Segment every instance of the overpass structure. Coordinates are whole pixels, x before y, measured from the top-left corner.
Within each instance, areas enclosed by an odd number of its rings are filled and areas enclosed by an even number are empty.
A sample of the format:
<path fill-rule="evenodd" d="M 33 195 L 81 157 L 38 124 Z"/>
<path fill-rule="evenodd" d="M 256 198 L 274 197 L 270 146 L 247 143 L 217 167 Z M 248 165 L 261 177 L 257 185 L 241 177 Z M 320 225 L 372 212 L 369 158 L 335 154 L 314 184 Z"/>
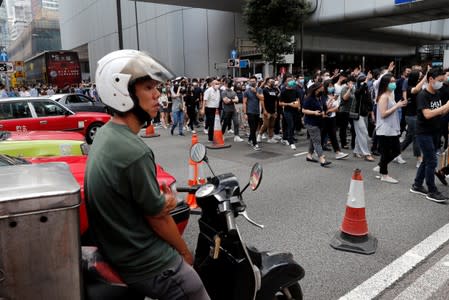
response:
<path fill-rule="evenodd" d="M 357 39 L 368 40 L 380 40 L 413 45 L 428 43 L 433 43 L 449 39 L 449 0 L 411 0 L 407 1 L 387 0 L 308 0 L 312 8 L 310 19 L 304 24 L 307 34 L 317 34 L 329 36 L 350 36 Z M 138 0 L 138 1 L 219 10 L 241 13 L 245 0 L 210 1 L 206 0 Z"/>
<path fill-rule="evenodd" d="M 249 40 L 246 27 L 241 16 L 244 0 L 99 0 L 82 1 L 60 0 L 61 41 L 63 49 L 77 49 L 88 59 L 92 79 L 96 69 L 96 62 L 106 53 L 123 47 L 145 50 L 163 62 L 177 74 L 196 77 L 220 75 L 228 72 L 225 63 L 230 56 L 230 51 L 241 45 L 246 45 Z M 372 61 L 376 57 L 400 57 L 416 55 L 417 47 L 422 45 L 443 43 L 449 39 L 449 0 L 308 0 L 312 7 L 310 15 L 304 25 L 304 40 L 303 45 L 310 63 L 317 67 L 320 55 L 336 62 L 353 59 L 358 60 L 365 56 Z M 397 2 L 410 2 L 398 6 Z M 296 41 L 299 41 L 299 29 Z"/>

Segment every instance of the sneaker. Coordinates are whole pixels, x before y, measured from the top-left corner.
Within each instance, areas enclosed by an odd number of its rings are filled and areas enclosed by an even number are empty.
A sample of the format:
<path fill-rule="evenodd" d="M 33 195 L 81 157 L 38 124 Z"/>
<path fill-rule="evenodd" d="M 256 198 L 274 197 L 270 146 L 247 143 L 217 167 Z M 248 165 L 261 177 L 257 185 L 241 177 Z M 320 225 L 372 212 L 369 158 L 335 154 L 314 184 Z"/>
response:
<path fill-rule="evenodd" d="M 253 145 L 253 150 L 256 151 L 261 151 L 261 148 L 257 143 L 254 147 Z"/>
<path fill-rule="evenodd" d="M 399 181 L 395 179 L 388 175 L 381 175 L 380 180 L 384 182 L 395 184 L 397 184 Z"/>
<path fill-rule="evenodd" d="M 449 198 L 441 193 L 442 192 L 437 191 L 435 192 L 426 194 L 426 198 L 429 200 L 440 203 L 443 202 L 445 202 L 449 200 Z"/>
<path fill-rule="evenodd" d="M 267 142 L 267 143 L 274 144 L 278 142 L 279 141 L 274 138 L 270 138 L 272 139 L 268 139 Z"/>
<path fill-rule="evenodd" d="M 237 136 L 234 137 L 234 142 L 240 142 L 244 141 L 241 137 Z"/>
<path fill-rule="evenodd" d="M 349 154 L 341 152 L 340 152 L 336 154 L 335 158 L 338 160 L 343 159 L 347 157 L 348 157 Z"/>
<path fill-rule="evenodd" d="M 258 134 L 256 139 L 258 143 L 262 141 L 262 138 L 260 134 Z"/>
<path fill-rule="evenodd" d="M 263 139 L 267 139 L 268 137 L 266 133 L 263 133 L 261 137 Z"/>
<path fill-rule="evenodd" d="M 208 134 L 208 130 L 205 129 L 203 130 L 204 134 Z"/>
<path fill-rule="evenodd" d="M 275 135 L 274 134 L 273 139 L 277 140 L 281 140 L 283 138 L 279 135 Z"/>
<path fill-rule="evenodd" d="M 228 134 L 233 135 L 234 133 L 235 132 L 231 129 L 230 128 L 227 132 Z"/>
<path fill-rule="evenodd" d="M 372 170 L 377 173 L 381 172 L 380 171 L 380 166 L 378 165 L 376 166 L 372 169 Z"/>
<path fill-rule="evenodd" d="M 410 192 L 417 194 L 424 195 L 422 196 L 427 196 L 428 192 L 426 188 L 422 186 L 416 186 L 414 183 L 410 189 Z"/>
<path fill-rule="evenodd" d="M 292 150 L 296 150 L 296 148 L 295 144 L 291 144 L 290 147 Z"/>
<path fill-rule="evenodd" d="M 286 140 L 281 139 L 281 144 L 288 146 L 290 145 L 288 141 Z"/>
<path fill-rule="evenodd" d="M 191 130 L 192 134 L 196 134 L 196 130 L 192 130 L 192 132 Z"/>
<path fill-rule="evenodd" d="M 398 155 L 397 157 L 393 159 L 393 161 L 399 164 L 404 164 L 407 162 L 400 156 L 402 155 Z"/>

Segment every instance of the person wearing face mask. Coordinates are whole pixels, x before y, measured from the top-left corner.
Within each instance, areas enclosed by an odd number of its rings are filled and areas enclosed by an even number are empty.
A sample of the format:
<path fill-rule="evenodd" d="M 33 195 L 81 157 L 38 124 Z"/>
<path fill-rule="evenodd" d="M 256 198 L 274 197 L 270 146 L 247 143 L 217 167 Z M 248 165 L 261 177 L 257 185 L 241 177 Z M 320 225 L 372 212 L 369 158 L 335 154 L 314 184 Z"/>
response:
<path fill-rule="evenodd" d="M 351 124 L 351 149 L 354 149 L 355 145 L 355 132 L 352 120 L 349 117 L 349 113 L 352 103 L 355 99 L 355 86 L 356 80 L 354 76 L 349 76 L 346 84 L 342 87 L 340 95 L 340 104 L 338 117 L 339 119 L 339 132 L 341 147 L 348 150 L 347 141 L 347 136 L 346 132 L 349 124 Z"/>
<path fill-rule="evenodd" d="M 321 144 L 321 128 L 323 119 L 326 115 L 327 109 L 327 104 L 322 102 L 323 90 L 323 85 L 318 82 L 310 86 L 308 90 L 308 95 L 304 101 L 303 109 L 305 126 L 310 136 L 310 140 L 309 149 L 306 158 L 307 161 L 312 162 L 319 162 L 322 167 L 328 166 L 331 162 L 326 160 L 324 156 L 323 151 Z M 313 159 L 313 153 L 316 152 L 320 160 Z"/>
<path fill-rule="evenodd" d="M 224 134 L 227 128 L 231 126 L 231 121 L 235 122 L 234 123 L 234 131 L 235 135 L 234 138 L 234 142 L 242 142 L 243 140 L 239 135 L 239 124 L 237 118 L 233 118 L 236 112 L 235 104 L 239 101 L 236 93 L 233 89 L 233 80 L 229 77 L 226 81 L 226 89 L 221 92 L 221 96 L 224 115 L 222 126 L 222 133 Z"/>
<path fill-rule="evenodd" d="M 245 119 L 247 119 L 250 130 L 249 140 L 248 141 L 252 146 L 254 151 L 260 151 L 261 149 L 257 142 L 257 138 L 256 133 L 259 122 L 260 107 L 259 103 L 263 101 L 263 93 L 261 89 L 257 87 L 257 79 L 255 76 L 251 76 L 249 80 L 249 87 L 245 91 L 243 97 L 243 111 Z"/>
<path fill-rule="evenodd" d="M 399 139 L 400 131 L 400 121 L 398 109 L 407 105 L 407 100 L 402 100 L 398 102 L 395 102 L 394 95 L 394 91 L 396 88 L 396 83 L 395 79 L 391 73 L 386 73 L 381 79 L 379 83 L 379 90 L 377 102 L 376 123 L 376 133 L 378 138 L 381 155 L 379 164 L 372 170 L 375 172 L 380 172 L 380 181 L 395 184 L 399 181 L 388 175 L 388 164 L 396 157 L 400 154 L 400 143 Z"/>
<path fill-rule="evenodd" d="M 260 130 L 259 135 L 260 136 L 264 133 L 268 131 L 268 138 L 267 143 L 277 143 L 277 141 L 274 137 L 274 128 L 275 122 L 277 115 L 277 108 L 278 104 L 279 90 L 275 86 L 275 82 L 273 78 L 267 78 L 266 83 L 263 89 L 264 101 L 262 102 L 263 114 L 263 124 Z"/>
<path fill-rule="evenodd" d="M 357 82 L 354 101 L 355 101 L 355 110 L 359 115 L 358 119 L 353 119 L 353 125 L 355 132 L 355 141 L 354 154 L 358 157 L 364 157 L 368 161 L 375 161 L 371 154 L 369 148 L 368 144 L 369 140 L 368 129 L 368 115 L 371 115 L 373 112 L 371 99 L 368 88 L 368 82 L 372 77 L 371 73 L 368 73 L 368 76 L 363 75 L 359 75 Z"/>
<path fill-rule="evenodd" d="M 439 142 L 443 137 L 443 142 L 441 142 L 440 147 L 443 150 L 448 148 L 448 141 L 449 133 L 448 131 L 449 115 L 446 115 L 441 118 L 440 135 Z M 443 105 L 448 101 L 449 95 L 449 87 L 448 82 L 444 79 L 442 87 L 440 88 L 439 92 L 441 96 L 442 104 Z"/>
<path fill-rule="evenodd" d="M 417 95 L 417 115 L 416 140 L 421 150 L 423 156 L 423 160 L 417 171 L 415 179 L 410 191 L 418 194 L 425 195 L 427 199 L 436 202 L 446 202 L 449 198 L 445 195 L 438 191 L 434 181 L 434 175 L 437 164 L 437 160 L 436 151 L 439 146 L 439 131 L 441 123 L 441 117 L 449 112 L 449 101 L 442 105 L 440 90 L 445 79 L 445 74 L 441 68 L 432 68 L 427 74 L 428 86 Z M 427 190 L 423 185 L 425 179 Z"/>
<path fill-rule="evenodd" d="M 339 106 L 339 102 L 335 94 L 335 89 L 332 80 L 326 80 L 323 85 L 323 94 L 327 109 L 326 113 L 327 115 L 323 120 L 323 125 L 321 133 L 321 137 L 322 145 L 324 145 L 326 135 L 331 142 L 332 147 L 336 155 L 335 158 L 338 160 L 348 157 L 348 154 L 341 151 L 337 138 L 336 133 L 337 128 L 336 117 L 336 111 L 338 111 Z"/>
<path fill-rule="evenodd" d="M 160 118 L 162 126 L 165 129 L 167 129 L 168 119 L 168 99 L 166 87 L 163 84 L 162 87 L 159 88 L 159 90 L 161 94 L 159 97 L 159 101 L 160 109 L 159 108 L 160 114 Z"/>
<path fill-rule="evenodd" d="M 292 150 L 296 150 L 294 138 L 294 124 L 295 116 L 298 110 L 300 104 L 297 96 L 296 85 L 296 81 L 290 76 L 286 78 L 286 87 L 282 90 L 280 95 L 279 106 L 283 108 L 283 117 L 282 121 L 283 135 L 281 142 L 283 144 L 289 146 Z"/>
<path fill-rule="evenodd" d="M 208 141 L 213 142 L 214 123 L 216 110 L 218 109 L 220 102 L 220 94 L 219 83 L 217 80 L 213 80 L 211 83 L 209 88 L 205 91 L 203 105 L 201 111 L 202 115 L 206 115 L 206 126 L 208 129 Z"/>

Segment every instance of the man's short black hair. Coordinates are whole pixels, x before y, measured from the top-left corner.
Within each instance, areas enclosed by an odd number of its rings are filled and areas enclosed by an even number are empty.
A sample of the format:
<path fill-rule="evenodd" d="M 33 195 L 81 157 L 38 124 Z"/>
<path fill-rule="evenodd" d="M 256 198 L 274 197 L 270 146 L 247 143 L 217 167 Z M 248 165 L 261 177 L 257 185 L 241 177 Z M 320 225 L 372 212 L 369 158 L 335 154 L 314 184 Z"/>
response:
<path fill-rule="evenodd" d="M 427 76 L 428 78 L 431 77 L 434 79 L 436 79 L 436 77 L 443 75 L 445 75 L 445 73 L 442 68 L 438 67 L 439 68 L 433 68 L 428 71 Z"/>
<path fill-rule="evenodd" d="M 250 76 L 249 79 L 255 79 L 257 82 L 257 77 L 253 75 L 254 76 Z"/>

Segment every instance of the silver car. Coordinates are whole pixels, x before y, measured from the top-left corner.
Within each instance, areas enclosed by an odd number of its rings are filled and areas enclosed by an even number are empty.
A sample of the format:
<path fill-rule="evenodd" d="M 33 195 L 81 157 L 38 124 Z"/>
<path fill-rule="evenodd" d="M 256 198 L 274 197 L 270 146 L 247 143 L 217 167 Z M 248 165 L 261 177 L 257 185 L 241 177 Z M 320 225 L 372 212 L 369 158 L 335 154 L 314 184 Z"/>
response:
<path fill-rule="evenodd" d="M 65 106 L 71 110 L 75 112 L 104 112 L 109 113 L 108 109 L 103 103 L 96 101 L 89 97 L 81 94 L 72 93 L 70 94 L 57 94 L 47 97 Z"/>

